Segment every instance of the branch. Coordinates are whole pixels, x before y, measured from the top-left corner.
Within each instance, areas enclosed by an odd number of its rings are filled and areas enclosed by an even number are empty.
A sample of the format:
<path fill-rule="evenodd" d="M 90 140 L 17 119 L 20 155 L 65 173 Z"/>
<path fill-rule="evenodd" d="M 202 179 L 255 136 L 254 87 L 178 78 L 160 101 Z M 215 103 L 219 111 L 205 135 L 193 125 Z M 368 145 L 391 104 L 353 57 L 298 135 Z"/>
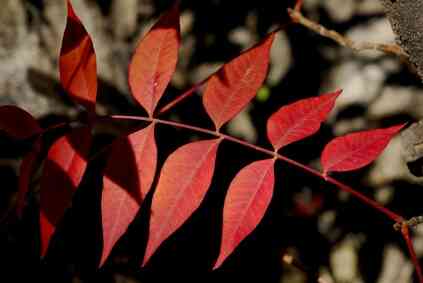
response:
<path fill-rule="evenodd" d="M 294 9 L 288 8 L 288 13 L 294 23 L 297 23 L 318 34 L 324 37 L 331 39 L 340 45 L 351 49 L 356 52 L 361 52 L 367 50 L 374 50 L 382 52 L 387 54 L 394 55 L 399 57 L 403 60 L 407 60 L 409 56 L 399 45 L 395 44 L 389 44 L 366 42 L 355 42 L 348 38 L 333 30 L 330 30 L 320 24 L 309 19 L 304 16 L 298 9 Z"/>
<path fill-rule="evenodd" d="M 395 222 L 403 222 L 404 218 L 398 214 L 386 208 L 377 202 L 345 184 L 329 176 L 325 176 L 319 171 L 271 150 L 264 148 L 222 133 L 215 131 L 177 122 L 146 117 L 121 115 L 113 115 L 111 116 L 101 118 L 107 118 L 127 120 L 137 120 L 157 123 L 171 126 L 179 128 L 184 128 L 193 131 L 207 134 L 222 138 L 228 141 L 230 141 L 263 153 L 290 164 L 326 181 L 334 185 L 341 190 L 349 193 L 360 200 L 364 203 L 374 208 L 387 216 L 387 217 Z"/>
<path fill-rule="evenodd" d="M 382 213 L 390 219 L 397 223 L 401 223 L 401 234 L 405 241 L 420 283 L 423 283 L 423 274 L 416 255 L 409 233 L 409 226 L 407 221 L 402 216 L 383 206 L 376 201 L 370 198 L 349 186 L 331 177 L 323 175 L 321 172 L 287 157 L 276 152 L 250 143 L 216 131 L 177 122 L 147 117 L 120 115 L 114 115 L 110 116 L 98 117 L 105 119 L 128 120 L 136 120 L 149 122 L 172 126 L 174 127 L 187 129 L 195 132 L 209 134 L 225 140 L 230 141 L 266 154 L 299 168 L 332 184 L 341 190 L 349 193 L 365 204 L 366 204 Z M 413 223 L 417 222 L 422 219 L 419 218 L 411 221 Z M 397 224 L 394 224 L 394 228 L 397 228 Z"/>
<path fill-rule="evenodd" d="M 282 262 L 287 265 L 291 266 L 297 269 L 309 277 L 310 275 L 310 271 L 293 256 L 291 254 L 287 253 L 284 253 L 282 257 Z M 311 282 L 322 283 L 327 283 L 323 278 L 318 275 L 320 274 L 311 274 L 312 276 Z"/>

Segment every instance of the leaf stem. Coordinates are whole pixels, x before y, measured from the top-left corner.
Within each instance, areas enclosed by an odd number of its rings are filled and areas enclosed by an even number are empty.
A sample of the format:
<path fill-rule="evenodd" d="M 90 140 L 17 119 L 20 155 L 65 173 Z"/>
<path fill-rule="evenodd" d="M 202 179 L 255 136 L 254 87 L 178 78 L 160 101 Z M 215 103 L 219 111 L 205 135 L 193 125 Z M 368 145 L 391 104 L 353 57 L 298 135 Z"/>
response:
<path fill-rule="evenodd" d="M 376 201 L 368 197 L 349 186 L 329 176 L 325 175 L 319 171 L 292 159 L 277 153 L 277 152 L 267 149 L 219 132 L 177 122 L 146 117 L 121 115 L 113 115 L 100 118 L 106 118 L 128 120 L 137 120 L 161 124 L 167 125 L 179 128 L 187 129 L 196 132 L 203 133 L 215 136 L 221 139 L 227 140 L 266 154 L 292 165 L 320 178 L 334 185 L 339 189 L 352 195 L 364 203 L 377 210 L 385 215 L 396 223 L 403 223 L 401 229 L 401 234 L 407 244 L 407 248 L 414 266 L 420 283 L 423 283 L 423 274 L 409 234 L 409 228 L 402 216 L 383 206 Z"/>
<path fill-rule="evenodd" d="M 408 251 L 410 255 L 411 259 L 412 262 L 415 267 L 417 275 L 419 282 L 423 282 L 423 273 L 420 266 L 414 247 L 409 234 L 409 229 L 408 225 L 404 224 L 403 224 L 401 228 L 401 232 L 404 239 L 406 243 Z"/>
<path fill-rule="evenodd" d="M 213 73 L 205 79 L 195 84 L 190 88 L 182 94 L 172 101 L 167 104 L 158 111 L 158 115 L 163 114 L 163 113 L 168 111 L 169 110 L 177 104 L 194 93 L 194 92 L 208 81 L 208 79 L 215 73 Z"/>
<path fill-rule="evenodd" d="M 118 115 L 108 116 L 113 119 L 132 120 L 138 120 L 157 123 L 190 130 L 193 131 L 207 134 L 222 138 L 229 141 L 233 142 L 274 157 L 287 163 L 299 168 L 328 182 L 334 185 L 341 190 L 349 193 L 360 200 L 364 203 L 376 209 L 395 222 L 403 222 L 404 218 L 398 214 L 384 207 L 374 200 L 333 178 L 328 176 L 325 176 L 319 171 L 273 151 L 250 143 L 234 137 L 214 131 L 203 128 L 185 124 L 177 122 L 153 118 L 136 116 Z"/>

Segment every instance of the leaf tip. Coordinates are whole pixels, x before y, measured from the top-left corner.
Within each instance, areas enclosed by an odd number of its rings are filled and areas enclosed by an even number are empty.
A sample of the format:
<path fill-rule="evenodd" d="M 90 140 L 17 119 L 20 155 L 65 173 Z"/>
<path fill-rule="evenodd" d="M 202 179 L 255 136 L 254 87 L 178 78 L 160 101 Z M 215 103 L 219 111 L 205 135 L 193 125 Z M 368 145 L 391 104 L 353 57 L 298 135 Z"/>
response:
<path fill-rule="evenodd" d="M 220 254 L 213 267 L 212 270 L 213 271 L 221 267 L 221 266 L 226 258 L 226 255 Z"/>
<path fill-rule="evenodd" d="M 151 256 L 146 254 L 147 255 L 145 255 L 140 267 L 143 268 L 146 266 L 149 261 L 149 260 Z"/>
<path fill-rule="evenodd" d="M 71 0 L 66 0 L 67 4 L 67 10 L 68 16 L 72 18 L 76 18 L 77 20 L 77 17 L 72 5 Z"/>
<path fill-rule="evenodd" d="M 145 267 L 150 260 L 153 255 L 156 251 L 158 247 L 158 245 L 157 244 L 152 242 L 148 242 L 147 245 L 144 256 L 143 260 L 140 267 L 143 268 Z"/>
<path fill-rule="evenodd" d="M 276 31 L 269 33 L 264 40 L 263 44 L 266 45 L 269 50 L 269 52 L 277 33 Z"/>
<path fill-rule="evenodd" d="M 98 265 L 98 269 L 102 268 L 104 265 L 108 257 L 108 256 L 103 250 L 100 261 Z"/>
<path fill-rule="evenodd" d="M 333 100 L 333 101 L 337 99 L 343 92 L 343 89 L 339 89 L 335 90 L 335 91 L 324 94 L 325 95 L 331 99 L 329 100 Z"/>
<path fill-rule="evenodd" d="M 392 129 L 392 133 L 396 133 L 398 132 L 408 125 L 408 122 L 406 122 L 404 123 L 390 127 Z"/>
<path fill-rule="evenodd" d="M 335 89 L 334 96 L 337 97 L 343 93 L 343 89 L 337 89 L 336 91 Z"/>

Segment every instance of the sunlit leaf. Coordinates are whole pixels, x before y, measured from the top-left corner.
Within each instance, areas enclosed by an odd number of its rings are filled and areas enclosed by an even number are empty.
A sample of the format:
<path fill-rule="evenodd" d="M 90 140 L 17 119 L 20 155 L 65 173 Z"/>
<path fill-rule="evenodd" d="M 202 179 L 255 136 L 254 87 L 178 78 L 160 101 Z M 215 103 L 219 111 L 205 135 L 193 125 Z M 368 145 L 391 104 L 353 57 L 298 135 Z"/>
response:
<path fill-rule="evenodd" d="M 59 61 L 60 80 L 63 87 L 73 101 L 83 106 L 89 111 L 94 112 L 97 92 L 97 80 L 96 57 L 92 41 L 85 28 L 75 13 L 69 0 L 67 0 L 68 11 L 66 27 L 64 32 Z"/>
<path fill-rule="evenodd" d="M 140 207 L 143 200 L 150 189 L 155 175 L 157 159 L 157 150 L 154 137 L 154 123 L 147 127 L 132 134 L 126 137 L 122 137 L 113 143 L 110 155 L 108 159 L 103 178 L 103 188 L 101 205 L 102 211 L 103 243 L 103 249 L 100 265 L 101 267 L 109 255 L 114 245 L 125 232 L 135 217 Z"/>
<path fill-rule="evenodd" d="M 163 166 L 155 193 L 154 192 L 151 208 L 151 213 L 149 227 L 149 236 L 142 266 L 144 266 L 163 241 L 165 240 L 183 224 L 200 205 L 210 185 L 214 171 L 217 151 L 220 139 L 212 139 L 214 140 L 198 141 L 187 144 L 179 148 L 168 157 Z"/>
<path fill-rule="evenodd" d="M 301 100 L 291 104 L 282 107 L 269 118 L 267 125 L 267 135 L 276 151 L 277 150 L 284 146 L 309 136 L 315 133 L 319 130 L 321 123 L 326 120 L 327 117 L 334 105 L 336 98 L 340 95 L 341 91 L 335 91 L 337 92 Z"/>
<path fill-rule="evenodd" d="M 272 197 L 274 184 L 274 159 L 268 159 L 254 162 L 240 170 L 231 183 L 227 193 L 224 205 L 222 235 L 221 246 L 219 256 L 214 266 L 214 269 L 218 268 L 223 262 L 235 249 L 245 237 L 247 237 L 256 227 L 263 217 L 270 202 Z"/>
<path fill-rule="evenodd" d="M 214 123 L 217 130 L 224 124 L 230 120 L 236 115 L 255 97 L 267 74 L 269 62 L 270 50 L 275 34 L 271 33 L 261 42 L 252 48 L 246 51 L 231 61 L 227 63 L 215 74 L 209 80 L 203 98 L 203 105 Z"/>
<path fill-rule="evenodd" d="M 69 134 L 58 139 L 50 148 L 45 162 L 41 179 L 40 200 L 40 221 L 41 243 L 41 256 L 45 255 L 51 238 L 56 228 L 56 226 L 62 218 L 67 208 L 70 207 L 73 194 L 80 183 L 87 165 L 87 157 L 91 142 L 91 130 L 87 127 L 83 127 L 74 130 Z"/>
<path fill-rule="evenodd" d="M 157 104 L 164 92 L 171 79 L 176 67 L 180 42 L 179 11 L 178 6 L 176 5 L 164 14 L 139 43 L 132 58 L 129 68 L 129 85 L 133 96 L 139 104 L 145 108 L 150 117 L 152 116 Z"/>
<path fill-rule="evenodd" d="M 387 128 L 363 131 L 349 134 L 334 139 L 326 145 L 322 153 L 321 159 L 324 175 L 331 171 L 348 171 L 360 168 L 367 165 L 376 159 L 387 145 L 392 138 L 405 125 L 399 125 Z"/>

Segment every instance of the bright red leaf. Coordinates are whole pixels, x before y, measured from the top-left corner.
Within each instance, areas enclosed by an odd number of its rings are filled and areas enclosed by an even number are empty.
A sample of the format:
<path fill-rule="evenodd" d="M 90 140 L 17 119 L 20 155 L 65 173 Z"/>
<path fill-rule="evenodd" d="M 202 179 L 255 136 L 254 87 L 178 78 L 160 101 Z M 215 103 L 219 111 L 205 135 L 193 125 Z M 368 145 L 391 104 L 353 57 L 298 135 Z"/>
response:
<path fill-rule="evenodd" d="M 159 20 L 139 43 L 132 58 L 129 68 L 129 85 L 133 96 L 139 104 L 145 108 L 151 118 L 158 102 L 170 81 L 176 67 L 180 42 L 179 9 L 176 5 L 162 16 Z"/>
<path fill-rule="evenodd" d="M 20 216 L 21 218 L 25 204 L 26 195 L 29 189 L 31 178 L 37 166 L 37 159 L 40 153 L 41 149 L 41 139 L 38 139 L 34 144 L 32 149 L 22 160 L 20 167 L 20 173 L 19 177 L 18 190 L 16 204 L 16 212 L 19 218 Z"/>
<path fill-rule="evenodd" d="M 41 132 L 38 122 L 33 118 L 31 114 L 22 109 L 15 106 L 8 105 L 4 106 L 0 106 L 0 131 L 4 131 L 6 134 L 15 139 L 25 139 L 35 135 Z"/>
<path fill-rule="evenodd" d="M 334 139 L 326 145 L 322 153 L 321 159 L 324 175 L 331 171 L 348 171 L 360 168 L 367 165 L 377 158 L 379 155 L 388 144 L 391 139 L 404 125 L 398 125 L 388 128 L 363 131 L 349 134 Z"/>
<path fill-rule="evenodd" d="M 316 133 L 319 129 L 322 122 L 325 121 L 328 115 L 335 103 L 336 98 L 340 95 L 341 91 L 335 91 L 337 92 L 301 100 L 286 106 L 282 107 L 269 118 L 267 125 L 267 135 L 275 150 L 279 150 L 281 147 L 302 139 Z"/>
<path fill-rule="evenodd" d="M 149 236 L 145 254 L 142 266 L 144 266 L 159 246 L 165 240 L 182 225 L 199 206 L 205 195 L 210 185 L 214 171 L 216 155 L 221 139 L 215 139 L 211 140 L 199 141 L 187 144 L 179 148 L 168 157 L 163 166 L 156 190 L 153 196 L 149 228 Z"/>
<path fill-rule="evenodd" d="M 96 57 L 92 41 L 89 35 L 80 20 L 75 13 L 69 0 L 67 0 L 68 11 L 66 27 L 64 32 L 59 61 L 60 79 L 63 87 L 73 100 L 77 103 L 84 106 L 89 111 L 94 112 L 97 92 L 97 80 Z"/>
<path fill-rule="evenodd" d="M 252 48 L 246 51 L 236 58 L 226 64 L 215 74 L 209 80 L 203 98 L 204 107 L 214 123 L 217 130 L 219 130 L 223 124 L 230 120 L 240 112 L 255 96 L 258 90 L 266 77 L 269 63 L 269 57 L 271 46 L 276 34 L 272 33 L 261 42 Z"/>
<path fill-rule="evenodd" d="M 114 245 L 125 232 L 137 213 L 142 202 L 149 190 L 153 181 L 156 169 L 157 157 L 157 149 L 154 136 L 154 124 L 153 124 L 128 136 L 120 138 L 113 143 L 110 155 L 104 172 L 102 200 L 101 204 L 102 210 L 103 240 L 103 249 L 100 265 L 101 267 L 109 255 Z"/>
<path fill-rule="evenodd" d="M 249 235 L 256 227 L 263 217 L 270 202 L 272 197 L 274 184 L 274 159 L 268 159 L 254 162 L 240 170 L 231 183 L 227 193 L 224 205 L 222 238 L 220 252 L 213 269 L 220 267 L 224 260 L 230 255 L 243 239 Z"/>
<path fill-rule="evenodd" d="M 41 256 L 44 256 L 48 247 L 50 239 L 55 230 L 56 226 L 64 214 L 66 209 L 70 206 L 73 194 L 79 185 L 85 171 L 87 164 L 87 157 L 91 142 L 91 130 L 87 127 L 74 129 L 71 133 L 58 139 L 50 148 L 45 162 L 41 179 L 40 200 L 40 221 L 41 243 Z"/>

